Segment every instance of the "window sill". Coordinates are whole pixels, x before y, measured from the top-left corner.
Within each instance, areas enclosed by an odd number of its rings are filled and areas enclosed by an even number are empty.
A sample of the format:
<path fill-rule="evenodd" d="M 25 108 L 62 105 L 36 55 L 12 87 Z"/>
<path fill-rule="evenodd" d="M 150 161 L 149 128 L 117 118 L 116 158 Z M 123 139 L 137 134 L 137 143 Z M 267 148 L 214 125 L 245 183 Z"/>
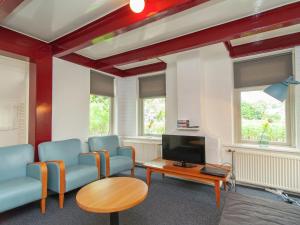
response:
<path fill-rule="evenodd" d="M 300 149 L 294 148 L 296 147 L 282 146 L 276 146 L 272 145 L 266 146 L 262 146 L 254 144 L 235 144 L 231 145 L 225 145 L 222 147 L 229 148 L 234 148 L 244 150 L 248 149 L 252 150 L 265 151 L 277 152 L 286 153 L 295 153 L 300 154 Z"/>
<path fill-rule="evenodd" d="M 162 138 L 161 137 L 149 136 L 124 136 L 122 137 L 121 137 L 123 141 L 130 141 L 138 143 L 152 143 L 161 144 L 162 140 Z"/>

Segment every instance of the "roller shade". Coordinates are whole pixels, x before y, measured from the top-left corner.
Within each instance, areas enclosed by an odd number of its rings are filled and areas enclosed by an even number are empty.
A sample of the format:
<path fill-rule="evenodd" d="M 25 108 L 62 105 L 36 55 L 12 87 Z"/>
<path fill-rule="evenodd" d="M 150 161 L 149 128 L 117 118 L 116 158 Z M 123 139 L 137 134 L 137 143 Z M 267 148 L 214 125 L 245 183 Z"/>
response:
<path fill-rule="evenodd" d="M 140 98 L 144 98 L 157 97 L 166 96 L 166 81 L 165 74 L 163 74 L 159 75 L 151 76 L 147 77 L 143 77 L 139 78 L 139 94 Z"/>
<path fill-rule="evenodd" d="M 112 97 L 114 96 L 114 78 L 96 71 L 91 71 L 90 74 L 91 75 L 90 80 L 90 94 L 97 95 L 107 96 Z"/>
<path fill-rule="evenodd" d="M 268 85 L 280 82 L 286 79 L 293 74 L 292 57 L 292 53 L 287 53 L 273 56 L 269 56 L 256 59 L 239 62 L 234 62 L 234 87 L 237 88 L 249 87 L 258 86 Z"/>

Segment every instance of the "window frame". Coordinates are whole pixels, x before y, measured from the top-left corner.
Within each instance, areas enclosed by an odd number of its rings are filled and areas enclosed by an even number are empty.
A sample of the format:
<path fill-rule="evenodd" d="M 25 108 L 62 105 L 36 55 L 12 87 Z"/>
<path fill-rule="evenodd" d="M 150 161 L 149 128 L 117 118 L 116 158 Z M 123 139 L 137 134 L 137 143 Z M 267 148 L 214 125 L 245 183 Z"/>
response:
<path fill-rule="evenodd" d="M 241 112 L 241 93 L 247 91 L 259 91 L 263 90 L 270 85 L 267 85 L 263 86 L 258 86 L 252 87 L 238 88 L 234 89 L 234 139 L 235 143 L 240 144 L 255 144 L 253 145 L 261 144 L 257 141 L 244 140 L 243 141 L 241 131 L 242 133 Z M 294 87 L 290 86 L 287 100 L 285 102 L 286 134 L 286 142 L 269 142 L 269 145 L 280 146 L 287 146 L 294 147 L 295 145 L 295 131 L 295 99 L 294 95 L 295 95 Z"/>
<path fill-rule="evenodd" d="M 165 107 L 166 105 L 166 96 L 157 96 L 153 97 L 139 98 L 139 122 L 138 120 L 139 128 L 139 134 L 142 136 L 159 137 L 163 134 L 148 134 L 144 133 L 144 100 L 147 99 L 163 98 L 165 102 Z M 166 115 L 165 117 L 165 129 L 166 127 Z"/>
<path fill-rule="evenodd" d="M 109 128 L 109 132 L 106 134 L 91 134 L 90 131 L 90 123 L 89 126 L 89 136 L 102 136 L 109 135 L 113 134 L 114 128 L 114 98 L 115 97 L 102 95 L 90 94 L 90 96 L 92 95 L 97 96 L 106 97 L 110 99 L 110 113 Z M 90 122 L 90 111 L 89 113 L 89 124 Z"/>

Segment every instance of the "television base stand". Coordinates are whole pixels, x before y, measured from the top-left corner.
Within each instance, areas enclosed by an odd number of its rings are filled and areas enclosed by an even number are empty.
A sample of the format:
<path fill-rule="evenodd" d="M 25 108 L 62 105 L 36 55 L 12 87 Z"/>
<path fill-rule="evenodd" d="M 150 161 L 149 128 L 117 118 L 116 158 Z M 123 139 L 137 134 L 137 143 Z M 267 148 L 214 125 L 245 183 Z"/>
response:
<path fill-rule="evenodd" d="M 196 167 L 196 165 L 191 163 L 187 163 L 182 161 L 180 162 L 176 161 L 174 162 L 173 163 L 174 167 L 175 166 L 189 168 Z"/>
<path fill-rule="evenodd" d="M 164 160 L 159 158 L 149 162 L 143 163 L 146 168 L 146 178 L 148 186 L 150 186 L 151 180 L 151 174 L 155 172 L 163 175 L 168 175 L 182 178 L 202 183 L 210 184 L 214 185 L 215 192 L 216 198 L 216 206 L 220 208 L 220 194 L 221 196 L 220 185 L 223 183 L 225 191 L 226 189 L 226 183 L 229 179 L 230 175 L 231 167 L 227 166 L 224 166 L 216 164 L 210 164 L 200 165 L 194 163 L 195 167 L 189 168 L 185 168 L 179 167 L 174 165 L 175 162 L 170 160 Z M 221 168 L 227 171 L 225 177 L 214 176 L 205 174 L 200 171 L 205 166 L 210 166 L 214 168 L 216 167 Z"/>

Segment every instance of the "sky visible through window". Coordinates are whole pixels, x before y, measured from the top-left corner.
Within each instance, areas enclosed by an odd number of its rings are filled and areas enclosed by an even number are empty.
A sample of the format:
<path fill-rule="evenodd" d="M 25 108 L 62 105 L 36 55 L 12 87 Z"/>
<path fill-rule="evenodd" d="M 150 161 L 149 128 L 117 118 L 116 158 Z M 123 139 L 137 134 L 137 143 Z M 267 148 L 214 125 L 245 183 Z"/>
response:
<path fill-rule="evenodd" d="M 280 143 L 286 143 L 286 115 L 285 102 L 283 103 L 275 99 L 262 91 L 258 90 L 259 91 L 245 91 L 241 92 L 241 140 L 263 143 L 267 144 L 271 142 Z"/>

